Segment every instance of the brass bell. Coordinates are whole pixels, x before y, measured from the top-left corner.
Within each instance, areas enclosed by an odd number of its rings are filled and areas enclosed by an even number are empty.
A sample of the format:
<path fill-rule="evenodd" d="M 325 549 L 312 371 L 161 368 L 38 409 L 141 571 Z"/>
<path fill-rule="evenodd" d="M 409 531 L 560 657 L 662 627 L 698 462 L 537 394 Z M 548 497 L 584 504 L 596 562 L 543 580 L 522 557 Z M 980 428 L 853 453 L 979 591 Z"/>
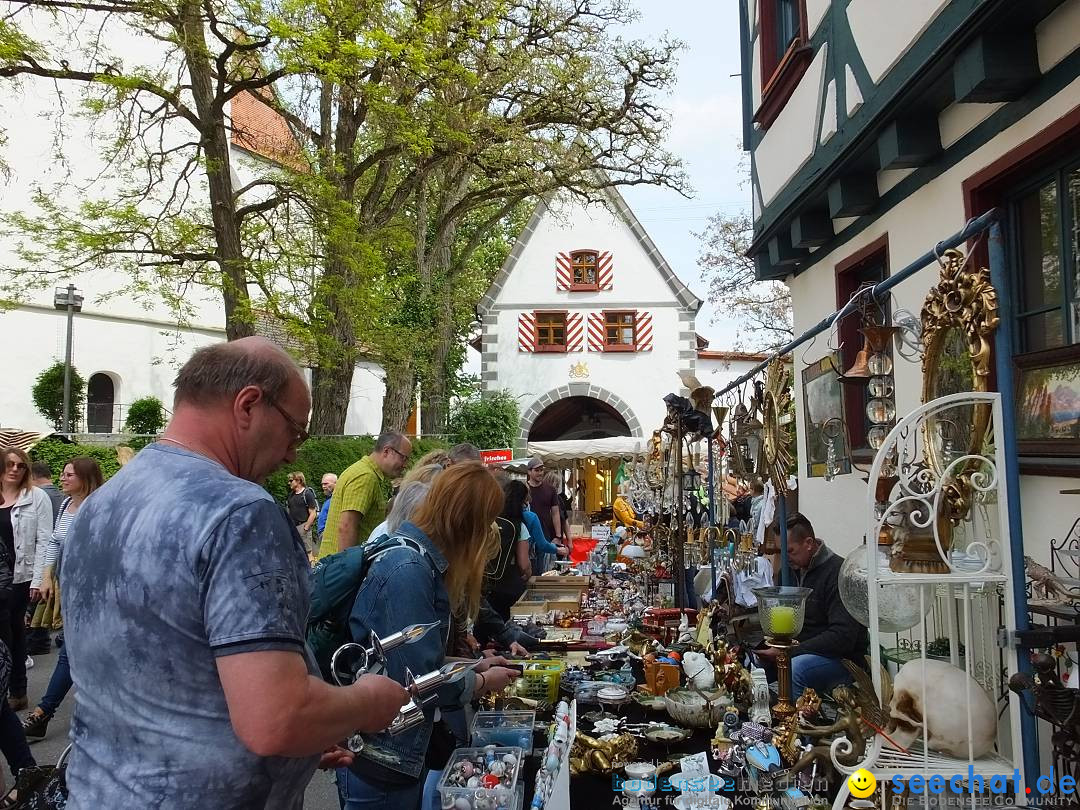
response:
<path fill-rule="evenodd" d="M 869 363 L 869 358 L 871 353 L 866 347 L 859 351 L 853 364 L 839 377 L 842 382 L 868 383 L 870 378 Z"/>

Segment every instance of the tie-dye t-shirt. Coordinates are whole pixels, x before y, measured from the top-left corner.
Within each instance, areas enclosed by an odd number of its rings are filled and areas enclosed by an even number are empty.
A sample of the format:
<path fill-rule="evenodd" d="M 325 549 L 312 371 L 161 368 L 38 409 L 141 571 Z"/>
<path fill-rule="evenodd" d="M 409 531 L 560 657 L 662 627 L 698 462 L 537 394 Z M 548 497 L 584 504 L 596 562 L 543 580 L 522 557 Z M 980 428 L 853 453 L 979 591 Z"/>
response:
<path fill-rule="evenodd" d="M 319 758 L 260 757 L 248 750 L 234 734 L 215 662 L 219 656 L 262 650 L 288 650 L 305 655 L 310 672 L 318 672 L 304 645 L 309 569 L 305 550 L 282 510 L 262 487 L 235 477 L 212 460 L 171 445 L 155 444 L 147 447 L 82 505 L 65 541 L 63 605 L 67 648 L 78 696 L 70 733 L 74 745 L 68 765 L 69 810 L 137 809 L 142 810 L 298 808 Z"/>

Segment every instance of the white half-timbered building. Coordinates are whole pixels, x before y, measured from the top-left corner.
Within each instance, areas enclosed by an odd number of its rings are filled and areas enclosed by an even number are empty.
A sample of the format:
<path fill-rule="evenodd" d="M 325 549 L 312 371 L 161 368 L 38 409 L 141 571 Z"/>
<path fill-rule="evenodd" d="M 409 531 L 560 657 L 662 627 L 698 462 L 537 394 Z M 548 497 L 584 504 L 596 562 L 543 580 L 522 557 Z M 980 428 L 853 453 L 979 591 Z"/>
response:
<path fill-rule="evenodd" d="M 609 188 L 600 202 L 586 204 L 566 194 L 539 203 L 477 311 L 481 320 L 482 380 L 485 391 L 506 389 L 518 398 L 523 413 L 518 448 L 534 442 L 630 436 L 646 438 L 661 424 L 665 411 L 662 396 L 682 389 L 678 371 L 695 372 L 699 346 L 694 322 L 702 301 L 679 280 L 617 190 Z"/>

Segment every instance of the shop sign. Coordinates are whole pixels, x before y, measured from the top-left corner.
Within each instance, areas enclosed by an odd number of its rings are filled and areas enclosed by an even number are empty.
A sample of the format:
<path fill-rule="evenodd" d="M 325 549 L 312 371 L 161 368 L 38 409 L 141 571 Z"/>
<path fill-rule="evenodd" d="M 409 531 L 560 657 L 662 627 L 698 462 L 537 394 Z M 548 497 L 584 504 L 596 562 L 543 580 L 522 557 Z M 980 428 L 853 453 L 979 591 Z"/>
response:
<path fill-rule="evenodd" d="M 503 449 L 489 449 L 480 451 L 482 461 L 486 464 L 493 464 L 505 462 L 509 462 L 513 460 L 513 451 L 508 448 Z"/>

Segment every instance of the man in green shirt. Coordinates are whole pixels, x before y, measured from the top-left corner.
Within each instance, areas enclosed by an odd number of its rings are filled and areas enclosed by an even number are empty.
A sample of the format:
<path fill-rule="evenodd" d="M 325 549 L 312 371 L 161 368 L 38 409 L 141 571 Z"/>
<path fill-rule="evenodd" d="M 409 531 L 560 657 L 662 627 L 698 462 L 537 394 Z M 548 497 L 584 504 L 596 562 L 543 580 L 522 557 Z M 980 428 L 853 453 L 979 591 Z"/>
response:
<path fill-rule="evenodd" d="M 388 481 L 400 475 L 408 462 L 412 448 L 409 440 L 398 432 L 387 432 L 379 435 L 372 453 L 356 462 L 344 471 L 338 479 L 318 554 L 319 559 L 365 541 L 373 529 L 385 519 Z"/>

